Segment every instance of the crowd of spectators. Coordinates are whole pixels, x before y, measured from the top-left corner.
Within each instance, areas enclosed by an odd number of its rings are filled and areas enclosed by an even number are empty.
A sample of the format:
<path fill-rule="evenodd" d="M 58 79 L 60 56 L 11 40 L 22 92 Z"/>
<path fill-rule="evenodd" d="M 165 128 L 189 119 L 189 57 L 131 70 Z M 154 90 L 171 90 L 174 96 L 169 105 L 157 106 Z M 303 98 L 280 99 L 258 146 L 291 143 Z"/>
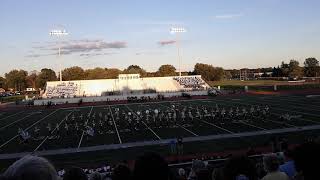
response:
<path fill-rule="evenodd" d="M 203 87 L 205 84 L 205 83 L 201 78 L 194 76 L 190 76 L 188 77 L 174 77 L 173 79 L 179 83 L 179 84 L 185 88 L 199 89 L 203 89 Z"/>
<path fill-rule="evenodd" d="M 320 169 L 318 165 L 320 161 L 320 144 L 313 142 L 309 142 L 298 146 L 293 149 L 286 149 L 284 152 L 268 154 L 259 159 L 251 159 L 247 156 L 232 156 L 222 163 L 216 164 L 212 164 L 202 160 L 193 160 L 190 167 L 175 167 L 169 166 L 165 159 L 156 153 L 151 152 L 145 153 L 136 159 L 133 167 L 129 168 L 128 164 L 122 163 L 113 167 L 107 166 L 90 170 L 77 167 L 67 167 L 58 171 L 55 168 L 47 159 L 40 157 L 28 155 L 15 162 L 2 173 L 0 180 L 315 180 L 320 178 Z"/>

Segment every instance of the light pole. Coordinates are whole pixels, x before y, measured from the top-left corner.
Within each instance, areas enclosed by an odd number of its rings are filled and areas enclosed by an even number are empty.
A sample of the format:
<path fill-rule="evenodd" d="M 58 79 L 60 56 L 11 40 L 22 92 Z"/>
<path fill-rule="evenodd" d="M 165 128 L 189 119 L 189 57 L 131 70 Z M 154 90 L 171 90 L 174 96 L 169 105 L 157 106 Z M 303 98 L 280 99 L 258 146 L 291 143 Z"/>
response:
<path fill-rule="evenodd" d="M 181 76 L 181 61 L 180 48 L 180 44 L 179 39 L 180 41 L 179 33 L 183 33 L 186 32 L 185 28 L 177 27 L 172 27 L 170 30 L 171 33 L 175 33 L 176 35 L 177 52 L 178 54 L 176 55 L 178 55 L 179 71 L 179 76 Z"/>
<path fill-rule="evenodd" d="M 62 30 L 56 29 L 49 32 L 50 36 L 55 36 L 59 38 L 60 37 L 65 36 L 69 34 L 66 30 Z M 60 81 L 62 81 L 62 66 L 61 59 L 60 61 L 60 66 L 59 70 L 60 68 L 59 73 L 60 71 L 59 75 L 60 73 Z M 58 58 L 60 59 L 61 53 L 61 50 L 59 42 L 58 44 Z"/>

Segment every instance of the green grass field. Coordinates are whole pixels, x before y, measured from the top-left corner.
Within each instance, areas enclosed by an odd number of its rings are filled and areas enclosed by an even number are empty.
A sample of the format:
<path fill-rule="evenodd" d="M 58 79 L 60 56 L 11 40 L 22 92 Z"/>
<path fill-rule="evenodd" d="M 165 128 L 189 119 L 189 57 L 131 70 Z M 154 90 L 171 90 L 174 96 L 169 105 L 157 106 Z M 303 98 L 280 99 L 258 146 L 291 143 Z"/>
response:
<path fill-rule="evenodd" d="M 114 145 L 121 144 L 120 149 L 116 150 L 112 149 L 101 150 L 92 152 L 76 153 L 55 155 L 47 155 L 58 164 L 62 161 L 67 164 L 96 161 L 114 161 L 133 158 L 136 154 L 145 150 L 151 150 L 160 152 L 162 154 L 167 155 L 168 151 L 168 146 L 163 144 L 146 144 L 146 146 L 125 146 L 131 143 L 140 142 L 154 142 L 181 137 L 185 139 L 200 138 L 215 135 L 229 135 L 253 132 L 267 132 L 276 129 L 281 129 L 296 128 L 319 125 L 320 123 L 320 97 L 309 98 L 305 96 L 283 96 L 242 95 L 240 96 L 221 96 L 208 99 L 164 102 L 111 105 L 80 107 L 60 109 L 37 109 L 18 111 L 12 111 L 0 112 L 0 130 L 1 134 L 0 143 L 0 154 L 17 153 L 38 151 L 43 152 L 50 150 L 73 149 L 77 149 L 81 150 L 90 147 L 105 145 Z M 194 120 L 195 124 L 187 120 L 183 122 L 178 114 L 178 124 L 173 126 L 161 126 L 153 124 L 143 118 L 138 130 L 129 130 L 124 121 L 124 114 L 141 112 L 158 110 L 165 111 L 172 109 L 173 105 L 180 113 L 185 108 L 189 108 L 192 114 L 196 114 L 196 110 L 205 108 L 209 110 L 213 109 L 217 106 L 226 110 L 240 108 L 246 108 L 248 111 L 251 106 L 258 106 L 262 107 L 266 106 L 270 107 L 270 112 L 265 119 L 257 117 L 247 118 L 240 121 L 213 119 L 209 117 L 195 118 Z M 184 151 L 188 154 L 192 154 L 204 152 L 217 152 L 226 150 L 246 148 L 250 146 L 261 146 L 266 144 L 270 138 L 275 135 L 266 133 L 266 135 L 261 135 L 245 137 L 233 137 L 221 139 L 208 139 L 186 142 Z M 85 118 L 79 123 L 87 121 L 89 124 L 93 122 L 98 123 L 100 118 L 105 116 L 111 115 L 114 123 L 109 129 L 104 129 L 104 133 L 99 134 L 97 127 L 93 137 L 87 135 L 81 131 L 67 131 L 62 127 L 66 121 L 70 121 L 72 116 L 79 120 L 81 114 L 86 117 L 87 114 L 90 114 L 89 118 Z M 313 130 L 288 133 L 282 133 L 281 136 L 287 137 L 293 142 L 300 142 L 311 136 L 317 136 L 320 130 Z M 18 130 L 20 127 L 30 133 L 31 137 L 27 143 L 21 143 L 19 139 Z M 54 128 L 57 123 L 62 125 L 59 131 L 54 131 L 50 136 L 46 127 L 50 123 Z M 283 120 L 278 117 L 285 114 L 289 115 L 291 120 Z M 39 135 L 36 135 L 33 130 L 37 126 L 40 130 Z M 117 108 L 121 112 L 118 120 L 116 117 Z M 4 164 L 11 161 L 3 160 Z M 44 137 L 38 139 L 35 136 Z"/>
<path fill-rule="evenodd" d="M 222 81 L 211 81 L 207 83 L 212 87 L 216 87 L 220 85 L 221 89 L 229 90 L 244 90 L 244 86 L 248 86 L 249 90 L 258 91 L 274 91 L 274 85 L 277 85 L 277 90 L 282 91 L 298 90 L 307 89 L 312 90 L 319 89 L 320 87 L 320 83 L 314 82 L 308 82 L 300 83 L 284 81 L 272 80 L 248 80 L 244 81 L 236 80 L 224 80 Z"/>
<path fill-rule="evenodd" d="M 245 81 L 235 80 L 225 80 L 221 81 L 210 81 L 209 84 L 213 86 L 247 86 L 264 86 L 268 85 L 283 84 L 284 82 L 285 81 L 271 80 L 249 80 Z"/>

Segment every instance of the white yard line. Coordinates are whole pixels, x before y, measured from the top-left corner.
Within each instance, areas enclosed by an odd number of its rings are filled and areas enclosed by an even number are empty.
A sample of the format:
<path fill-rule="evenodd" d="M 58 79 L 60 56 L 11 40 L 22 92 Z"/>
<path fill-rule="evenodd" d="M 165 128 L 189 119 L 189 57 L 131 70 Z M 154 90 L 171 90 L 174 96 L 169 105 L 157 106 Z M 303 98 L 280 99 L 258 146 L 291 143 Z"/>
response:
<path fill-rule="evenodd" d="M 200 121 L 215 127 L 219 129 L 223 130 L 229 133 L 233 134 L 235 133 L 231 131 L 221 127 L 209 122 L 202 120 L 200 120 Z"/>
<path fill-rule="evenodd" d="M 179 127 L 190 133 L 195 136 L 200 136 L 190 130 L 184 127 L 179 124 L 178 125 Z"/>
<path fill-rule="evenodd" d="M 120 144 L 122 144 L 122 141 L 118 130 L 116 122 L 115 122 L 113 114 L 110 106 L 108 106 L 109 108 L 110 114 L 111 112 L 111 116 L 113 120 L 113 121 L 116 131 L 118 138 Z"/>
<path fill-rule="evenodd" d="M 308 102 L 304 102 L 296 103 L 294 102 L 300 102 L 298 101 L 293 102 L 289 99 L 287 100 L 279 99 L 279 101 L 281 101 L 283 103 L 290 104 L 288 105 L 293 106 L 298 109 L 304 110 L 308 109 L 306 110 L 320 111 L 320 104 L 319 106 L 308 104 Z M 262 99 L 262 101 L 269 103 L 275 103 L 275 100 L 267 99 Z M 306 108 L 301 108 L 301 106 L 303 106 L 305 105 L 308 107 Z"/>
<path fill-rule="evenodd" d="M 251 124 L 240 121 L 238 122 L 248 126 L 256 128 L 262 130 L 268 130 L 266 129 L 261 127 Z M 205 105 L 208 107 L 213 107 L 211 106 Z M 199 103 L 199 105 L 200 105 L 200 104 Z M 207 121 L 207 123 L 208 123 L 208 122 Z M 222 127 L 221 126 L 221 128 L 222 128 Z"/>
<path fill-rule="evenodd" d="M 34 114 L 30 114 L 26 116 L 24 116 L 24 117 L 19 119 L 15 121 L 0 128 L 0 131 L 12 125 L 13 124 L 14 124 L 23 120 L 32 115 Z"/>
<path fill-rule="evenodd" d="M 272 107 L 272 109 L 280 110 L 283 111 L 295 113 L 299 113 L 309 115 L 315 117 L 320 117 L 320 115 L 318 114 L 309 113 L 305 112 L 297 111 L 298 110 L 292 111 L 291 111 L 287 109 L 279 108 L 278 109 L 279 105 L 275 105 L 278 107 Z M 256 101 L 246 99 L 245 101 L 249 102 L 249 103 L 251 102 L 256 103 Z M 264 104 L 272 105 L 272 103 L 268 103 L 264 102 Z M 244 103 L 244 104 L 249 105 L 251 104 Z M 315 122 L 314 120 L 314 122 L 319 124 L 319 122 Z M 298 108 L 296 107 L 296 109 L 300 109 Z M 236 101 L 235 103 L 237 103 Z M 310 119 L 309 121 L 311 121 Z"/>
<path fill-rule="evenodd" d="M 239 121 L 239 122 L 248 126 L 249 126 L 262 130 L 269 130 L 252 124 L 241 121 Z"/>
<path fill-rule="evenodd" d="M 195 136 L 200 136 L 190 130 L 184 127 L 179 124 L 178 125 L 179 127 L 190 133 Z M 168 109 L 173 109 L 169 107 L 162 104 L 159 104 L 159 105 L 164 107 Z"/>
<path fill-rule="evenodd" d="M 158 136 L 147 124 L 146 125 L 144 121 L 141 121 L 147 128 L 148 129 L 160 140 L 161 140 L 160 136 Z M 136 115 L 137 116 L 135 112 L 130 108 L 126 105 L 125 105 L 129 111 L 130 111 Z"/>
<path fill-rule="evenodd" d="M 320 122 L 312 121 L 313 120 L 308 120 L 300 118 L 294 118 L 301 121 L 312 122 L 318 124 L 320 123 Z M 294 127 L 298 127 L 296 126 L 291 124 L 285 123 L 279 121 L 275 121 L 271 120 L 270 121 L 269 119 L 265 121 L 277 122 L 288 125 Z M 244 103 L 234 102 L 232 102 L 232 103 L 235 104 L 244 105 L 248 106 L 253 104 Z M 282 115 L 277 113 L 272 112 L 269 113 L 279 116 L 280 115 Z M 216 100 L 224 103 L 229 103 L 223 100 Z M 228 106 L 235 107 L 235 105 L 225 105 Z M 272 109 L 279 109 L 277 108 L 273 108 L 272 106 Z M 291 112 L 290 110 L 289 112 Z"/>
<path fill-rule="evenodd" d="M 83 130 L 80 140 L 78 144 L 78 148 L 80 148 L 83 138 L 85 131 Z M 93 107 L 92 105 L 89 113 L 89 116 L 86 122 L 87 124 L 90 118 L 91 118 L 91 114 L 93 109 Z"/>
<path fill-rule="evenodd" d="M 47 115 L 34 123 L 25 129 L 23 130 L 25 131 L 29 130 L 31 128 L 35 125 L 42 121 L 53 114 L 59 110 L 60 109 L 56 109 L 56 110 Z M 4 143 L 0 146 L 0 149 L 6 145 L 19 136 L 19 134 L 16 135 Z"/>
<path fill-rule="evenodd" d="M 275 102 L 266 101 L 262 100 L 264 104 L 266 104 L 275 106 L 277 107 L 273 107 L 273 109 L 285 111 L 290 112 L 297 113 L 297 112 L 299 113 L 308 115 L 316 117 L 320 117 L 320 115 L 318 114 L 309 113 L 295 110 L 293 111 L 292 111 L 285 109 L 281 108 L 281 107 L 279 108 L 280 105 Z M 305 110 L 307 110 L 298 106 L 297 106 L 295 107 L 294 108 L 294 109 Z M 246 101 L 257 103 L 254 100 L 250 99 L 245 99 L 245 101 Z M 318 123 L 320 122 L 313 121 L 313 122 L 317 123 Z M 312 122 L 311 120 L 308 121 L 311 121 Z"/>
<path fill-rule="evenodd" d="M 33 152 L 37 151 L 42 145 L 43 144 L 44 144 L 49 137 L 49 135 L 47 135 L 45 139 L 35 148 Z M 60 121 L 59 126 L 69 117 L 72 112 L 68 113 L 70 114 L 66 114 L 68 115 Z M 56 131 L 57 127 L 56 126 L 52 132 L 53 133 Z"/>
<path fill-rule="evenodd" d="M 270 120 L 266 120 L 268 121 L 279 124 L 284 124 L 290 127 L 292 127 L 299 128 L 296 126 L 291 124 L 278 121 Z"/>
<path fill-rule="evenodd" d="M 146 124 L 144 123 L 146 122 L 141 121 L 155 136 L 160 140 L 161 140 L 160 136 L 159 136 Z"/>
<path fill-rule="evenodd" d="M 17 113 L 1 118 L 0 121 L 4 119 L 6 119 L 21 113 L 24 111 L 22 111 Z"/>

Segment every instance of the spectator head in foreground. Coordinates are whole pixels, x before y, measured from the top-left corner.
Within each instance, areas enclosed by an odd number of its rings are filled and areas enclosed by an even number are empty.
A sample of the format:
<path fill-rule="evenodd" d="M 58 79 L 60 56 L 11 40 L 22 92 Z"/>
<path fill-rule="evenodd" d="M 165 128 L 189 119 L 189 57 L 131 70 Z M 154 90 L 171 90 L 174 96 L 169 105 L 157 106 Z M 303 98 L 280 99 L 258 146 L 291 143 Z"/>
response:
<path fill-rule="evenodd" d="M 58 180 L 58 176 L 55 168 L 54 167 L 47 159 L 40 157 L 28 155 L 15 162 L 4 172 L 3 176 L 5 179 L 20 180 Z"/>
<path fill-rule="evenodd" d="M 267 172 L 271 172 L 278 171 L 279 167 L 279 162 L 278 157 L 274 154 L 270 154 L 272 155 L 267 155 L 263 157 L 263 161 L 264 167 Z"/>
<path fill-rule="evenodd" d="M 180 180 L 186 180 L 187 178 L 185 169 L 181 168 L 179 168 L 178 171 L 178 175 L 177 179 Z"/>
<path fill-rule="evenodd" d="M 78 167 L 71 167 L 67 169 L 63 177 L 63 180 L 87 180 L 88 178 L 84 171 L 82 171 L 84 170 Z"/>
<path fill-rule="evenodd" d="M 215 168 L 212 172 L 212 178 L 210 179 L 215 180 L 223 180 L 223 173 L 222 168 Z"/>
<path fill-rule="evenodd" d="M 155 153 L 151 152 L 149 152 L 137 158 L 135 162 L 133 174 L 133 179 L 136 180 L 167 180 L 169 177 L 169 170 L 167 162 L 159 155 Z"/>
<path fill-rule="evenodd" d="M 291 178 L 293 178 L 296 173 L 296 171 L 293 159 L 293 154 L 292 150 L 289 150 L 289 149 L 284 152 L 285 163 L 281 165 L 280 165 L 279 169 L 280 171 L 285 173 Z"/>
<path fill-rule="evenodd" d="M 178 175 L 182 177 L 186 176 L 186 172 L 183 168 L 179 168 L 178 171 Z"/>
<path fill-rule="evenodd" d="M 313 180 L 317 177 L 319 177 L 319 167 L 318 165 L 320 161 L 320 145 L 317 143 L 311 142 L 309 142 L 297 147 L 294 152 L 293 157 L 296 170 L 299 176 L 301 176 L 306 180 Z"/>
<path fill-rule="evenodd" d="M 118 164 L 120 165 L 117 165 L 113 171 L 111 179 L 114 180 L 130 180 L 131 178 L 131 171 L 128 166 L 127 166 L 123 164 Z"/>
<path fill-rule="evenodd" d="M 275 179 L 280 180 L 289 180 L 289 177 L 284 173 L 279 171 L 279 162 L 278 158 L 275 154 L 271 154 L 263 157 L 263 161 L 264 167 L 267 172 L 266 176 L 263 177 L 262 180 L 271 180 Z"/>
<path fill-rule="evenodd" d="M 102 175 L 98 172 L 95 172 L 90 175 L 90 180 L 102 180 L 103 179 Z"/>
<path fill-rule="evenodd" d="M 254 180 L 257 179 L 256 170 L 254 163 L 247 157 L 245 156 L 239 156 L 237 157 L 233 157 L 229 159 L 226 163 L 224 168 L 223 169 L 223 176 L 225 180 L 246 179 Z"/>
<path fill-rule="evenodd" d="M 191 169 L 190 173 L 188 177 L 189 180 L 192 180 L 197 179 L 197 173 L 204 169 L 206 168 L 204 167 L 206 167 L 204 162 L 200 160 L 193 160 Z"/>

